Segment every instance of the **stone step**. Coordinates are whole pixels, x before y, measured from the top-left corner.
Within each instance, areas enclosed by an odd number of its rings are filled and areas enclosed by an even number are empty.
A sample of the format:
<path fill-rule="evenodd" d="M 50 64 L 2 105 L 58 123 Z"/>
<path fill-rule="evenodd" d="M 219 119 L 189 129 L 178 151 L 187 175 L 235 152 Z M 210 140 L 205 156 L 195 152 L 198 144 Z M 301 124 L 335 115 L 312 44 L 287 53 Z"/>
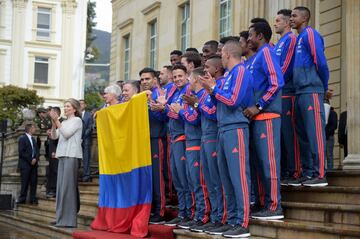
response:
<path fill-rule="evenodd" d="M 282 201 L 295 202 L 323 203 L 326 204 L 330 203 L 341 204 L 351 204 L 360 205 L 360 187 L 342 187 L 338 186 L 316 187 L 295 187 L 287 186 L 281 188 Z"/>
<path fill-rule="evenodd" d="M 78 212 L 82 215 L 93 217 L 95 217 L 95 216 L 97 212 L 97 203 L 90 201 L 83 200 L 81 201 L 80 212 Z M 44 208 L 48 208 L 52 210 L 55 210 L 56 206 L 55 203 L 55 199 L 51 198 L 52 199 L 43 198 L 39 198 L 39 206 Z"/>
<path fill-rule="evenodd" d="M 354 239 L 360 237 L 360 228 L 357 226 L 348 226 L 333 224 L 332 223 L 328 224 L 312 222 L 304 222 L 286 219 L 285 221 L 271 221 L 251 220 L 249 228 L 251 234 L 251 238 L 282 239 L 297 239 L 301 238 L 312 239 Z M 206 234 L 193 233 L 189 231 L 180 229 L 176 229 L 174 232 L 177 239 L 188 239 L 192 238 L 207 239 L 219 239 L 224 237 L 218 236 L 213 236 Z"/>
<path fill-rule="evenodd" d="M 29 220 L 30 214 L 28 217 L 24 217 L 24 214 L 19 215 L 19 212 L 12 210 L 10 211 L 0 211 L 0 222 L 6 223 L 6 224 L 15 226 L 18 228 L 24 229 L 28 231 L 32 231 L 40 234 L 45 235 L 49 238 L 56 239 L 71 239 L 73 231 L 78 230 L 88 230 L 88 227 L 83 227 L 79 226 L 78 228 L 59 228 L 49 225 L 49 222 L 32 220 Z"/>
<path fill-rule="evenodd" d="M 0 234 L 0 238 L 3 239 L 10 239 L 14 238 L 19 239 L 49 239 L 49 237 L 38 233 L 23 229 L 20 229 L 19 227 L 6 223 L 0 222 L 0 229 L 1 227 Z"/>
<path fill-rule="evenodd" d="M 349 225 L 360 225 L 360 205 L 338 204 L 327 204 L 315 203 L 293 202 L 282 202 L 283 207 L 286 219 L 293 219 L 303 221 L 310 221 L 328 223 L 333 223 Z"/>
<path fill-rule="evenodd" d="M 82 191 L 89 191 L 98 192 L 99 190 L 99 186 L 98 182 L 79 182 L 79 190 Z"/>
<path fill-rule="evenodd" d="M 31 218 L 27 218 L 41 221 L 43 217 L 50 221 L 54 221 L 56 216 L 55 212 L 55 208 L 45 208 L 37 205 L 33 205 L 23 204 L 18 206 L 16 210 L 17 210 L 19 215 L 24 214 L 24 217 L 27 216 L 31 215 Z M 86 215 L 78 214 L 78 224 L 85 226 L 89 226 L 93 220 L 94 217 L 93 217 Z"/>
<path fill-rule="evenodd" d="M 360 170 L 349 170 L 345 171 L 339 170 L 335 170 L 333 171 L 328 171 L 326 174 L 327 180 L 329 184 L 329 185 L 334 186 L 355 187 L 360 187 Z"/>
<path fill-rule="evenodd" d="M 83 200 L 98 203 L 99 192 L 98 194 L 98 192 L 90 191 L 80 191 L 80 201 L 82 202 Z"/>

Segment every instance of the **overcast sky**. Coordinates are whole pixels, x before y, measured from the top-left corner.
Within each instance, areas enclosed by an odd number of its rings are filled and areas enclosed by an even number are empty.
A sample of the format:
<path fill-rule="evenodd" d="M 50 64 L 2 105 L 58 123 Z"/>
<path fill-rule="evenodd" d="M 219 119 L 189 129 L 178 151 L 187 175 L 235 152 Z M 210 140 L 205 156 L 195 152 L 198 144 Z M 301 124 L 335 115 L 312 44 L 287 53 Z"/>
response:
<path fill-rule="evenodd" d="M 112 24 L 112 11 L 111 0 L 90 0 L 96 2 L 96 14 L 97 16 L 95 20 L 97 23 L 96 27 L 94 28 L 109 32 L 111 32 Z"/>

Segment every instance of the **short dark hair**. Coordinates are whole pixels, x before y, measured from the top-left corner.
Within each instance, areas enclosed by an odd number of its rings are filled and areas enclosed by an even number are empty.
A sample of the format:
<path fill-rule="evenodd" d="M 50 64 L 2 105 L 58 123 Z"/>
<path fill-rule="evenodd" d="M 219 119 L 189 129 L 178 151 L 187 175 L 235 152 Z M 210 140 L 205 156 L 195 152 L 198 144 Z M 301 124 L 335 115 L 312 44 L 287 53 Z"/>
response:
<path fill-rule="evenodd" d="M 165 68 L 169 71 L 172 71 L 173 66 L 169 65 L 166 65 L 162 67 Z"/>
<path fill-rule="evenodd" d="M 156 77 L 156 71 L 153 69 L 149 67 L 147 67 L 143 68 L 139 73 L 139 77 L 140 76 L 144 73 L 151 73 L 153 77 Z"/>
<path fill-rule="evenodd" d="M 279 15 L 283 15 L 287 17 L 291 17 L 291 14 L 292 10 L 288 9 L 282 9 L 278 11 L 277 14 Z"/>
<path fill-rule="evenodd" d="M 204 68 L 202 67 L 198 67 L 196 68 L 192 71 L 192 74 L 195 76 L 204 76 L 205 75 Z"/>
<path fill-rule="evenodd" d="M 249 36 L 249 31 L 245 30 L 247 31 L 242 31 L 239 33 L 240 39 L 241 37 L 246 39 L 247 40 Z"/>
<path fill-rule="evenodd" d="M 238 42 L 239 38 L 235 36 L 225 36 L 227 37 L 223 37 L 218 41 L 222 44 L 224 44 L 228 41 L 231 40 L 235 40 L 236 41 L 237 40 Z"/>
<path fill-rule="evenodd" d="M 34 125 L 33 123 L 27 123 L 25 126 L 25 132 L 28 133 L 30 131 L 31 127 L 35 126 Z"/>
<path fill-rule="evenodd" d="M 222 59 L 221 56 L 217 55 L 213 55 L 209 57 L 208 60 L 212 59 L 216 59 L 221 60 Z"/>
<path fill-rule="evenodd" d="M 298 6 L 294 8 L 294 10 L 298 10 L 306 13 L 306 14 L 308 18 L 308 20 L 310 20 L 311 14 L 310 10 L 308 10 L 310 9 L 304 6 Z"/>
<path fill-rule="evenodd" d="M 252 19 L 251 19 L 250 23 L 254 24 L 257 23 L 261 23 L 259 22 L 265 23 L 269 25 L 268 21 L 264 18 L 256 17 Z"/>
<path fill-rule="evenodd" d="M 190 47 L 186 49 L 185 52 L 193 52 L 199 53 L 197 49 L 192 47 Z M 186 54 L 187 53 L 185 53 L 185 54 Z"/>
<path fill-rule="evenodd" d="M 180 70 L 178 69 L 185 71 L 183 72 L 187 73 L 187 71 L 186 67 L 180 64 L 175 64 L 172 69 L 172 71 L 176 70 Z"/>
<path fill-rule="evenodd" d="M 211 46 L 209 47 L 216 50 L 218 47 L 218 42 L 215 40 L 211 40 L 204 43 L 204 45 L 206 45 Z"/>
<path fill-rule="evenodd" d="M 251 26 L 257 34 L 263 34 L 264 38 L 265 38 L 266 42 L 269 42 L 271 38 L 272 34 L 272 31 L 270 25 L 263 22 L 259 22 L 255 23 Z"/>
<path fill-rule="evenodd" d="M 182 58 L 186 58 L 186 61 L 190 63 L 192 62 L 194 64 L 194 68 L 200 67 L 202 63 L 202 61 L 201 57 L 199 53 L 191 52 L 186 52 L 183 56 L 182 54 Z"/>
<path fill-rule="evenodd" d="M 55 106 L 51 108 L 59 114 L 57 115 L 61 115 L 61 111 L 60 107 L 56 106 Z M 85 100 L 78 100 L 81 101 L 85 102 Z"/>
<path fill-rule="evenodd" d="M 130 81 L 126 81 L 125 80 L 124 85 L 128 84 L 132 86 L 136 91 L 138 94 L 140 91 L 140 82 L 136 80 L 128 80 Z"/>
<path fill-rule="evenodd" d="M 181 56 L 182 54 L 183 53 L 179 50 L 174 50 L 169 54 L 172 55 L 176 55 Z"/>

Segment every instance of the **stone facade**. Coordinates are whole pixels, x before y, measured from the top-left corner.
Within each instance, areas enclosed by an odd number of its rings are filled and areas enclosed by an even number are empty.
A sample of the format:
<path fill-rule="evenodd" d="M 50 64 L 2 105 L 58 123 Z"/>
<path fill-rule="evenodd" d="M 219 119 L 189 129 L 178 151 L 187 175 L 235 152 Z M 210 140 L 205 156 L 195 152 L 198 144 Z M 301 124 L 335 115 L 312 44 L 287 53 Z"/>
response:
<path fill-rule="evenodd" d="M 87 5 L 87 1 L 65 0 L 0 0 L 0 86 L 10 84 L 25 88 L 31 88 L 37 90 L 38 94 L 45 98 L 45 106 L 62 106 L 64 100 L 71 97 L 76 98 L 83 98 L 84 74 L 84 61 L 86 37 L 86 27 Z M 47 83 L 35 79 L 36 64 L 38 58 L 47 59 L 47 78 Z M 45 30 L 48 36 L 44 37 L 38 33 Z M 45 14 L 39 14 L 40 10 L 45 11 Z"/>
<path fill-rule="evenodd" d="M 149 24 L 155 21 L 157 22 L 156 65 L 160 67 L 164 65 L 169 65 L 169 54 L 172 50 L 181 48 L 180 36 L 181 32 L 181 21 L 182 7 L 186 4 L 190 4 L 189 33 L 189 46 L 196 47 L 200 52 L 204 42 L 211 39 L 219 40 L 219 0 L 179 0 L 175 1 L 147 0 L 113 0 L 113 18 L 110 79 L 111 82 L 124 79 L 124 40 L 129 36 L 130 54 L 130 79 L 137 79 L 139 70 L 149 65 Z M 359 85 L 354 85 L 358 76 L 359 54 L 355 54 L 359 43 L 359 19 L 354 12 L 359 8 L 360 1 L 330 0 L 235 0 L 229 1 L 231 5 L 231 35 L 236 35 L 241 31 L 247 29 L 250 19 L 254 17 L 265 17 L 272 26 L 277 10 L 284 8 L 292 8 L 299 5 L 307 6 L 312 14 L 310 24 L 322 33 L 324 38 L 330 74 L 329 88 L 334 90 L 334 96 L 331 103 L 338 115 L 347 109 L 352 112 L 348 117 L 352 118 L 349 122 L 355 131 L 349 129 L 349 138 L 359 134 L 359 120 L 355 119 L 355 115 L 359 115 L 359 111 L 354 110 L 359 102 L 359 93 L 352 90 L 359 91 Z M 335 133 L 334 168 L 342 168 L 343 163 L 343 153 L 337 142 L 337 132 Z M 359 137 L 354 145 L 348 147 L 358 148 Z M 277 43 L 278 37 L 274 34 L 272 42 Z M 354 105 L 350 106 L 350 100 Z"/>

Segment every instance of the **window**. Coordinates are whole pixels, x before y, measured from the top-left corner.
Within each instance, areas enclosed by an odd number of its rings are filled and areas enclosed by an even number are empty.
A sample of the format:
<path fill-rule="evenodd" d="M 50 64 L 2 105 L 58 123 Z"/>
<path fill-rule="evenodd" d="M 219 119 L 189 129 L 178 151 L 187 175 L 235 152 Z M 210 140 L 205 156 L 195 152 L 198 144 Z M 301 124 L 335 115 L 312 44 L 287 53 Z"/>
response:
<path fill-rule="evenodd" d="M 157 59 L 157 22 L 156 20 L 149 24 L 150 30 L 150 48 L 149 52 L 150 58 L 150 67 L 154 69 L 156 69 L 157 65 L 156 63 Z"/>
<path fill-rule="evenodd" d="M 188 2 L 181 7 L 181 50 L 184 52 L 186 48 L 190 47 L 189 46 L 190 36 L 190 5 Z"/>
<path fill-rule="evenodd" d="M 220 28 L 219 32 L 220 38 L 223 37 L 227 36 L 232 35 L 232 13 L 231 0 L 220 0 L 220 18 L 219 20 Z"/>
<path fill-rule="evenodd" d="M 34 83 L 47 84 L 48 84 L 48 74 L 49 62 L 49 58 L 43 57 L 35 57 L 34 78 Z"/>
<path fill-rule="evenodd" d="M 129 80 L 130 78 L 130 35 L 128 35 L 123 38 L 124 43 L 123 47 L 124 46 L 123 50 L 124 58 L 123 62 L 124 62 L 124 80 Z"/>
<path fill-rule="evenodd" d="M 37 38 L 44 39 L 49 39 L 50 37 L 50 29 L 51 23 L 50 25 L 51 17 L 51 9 L 47 8 L 38 7 L 37 18 Z"/>

